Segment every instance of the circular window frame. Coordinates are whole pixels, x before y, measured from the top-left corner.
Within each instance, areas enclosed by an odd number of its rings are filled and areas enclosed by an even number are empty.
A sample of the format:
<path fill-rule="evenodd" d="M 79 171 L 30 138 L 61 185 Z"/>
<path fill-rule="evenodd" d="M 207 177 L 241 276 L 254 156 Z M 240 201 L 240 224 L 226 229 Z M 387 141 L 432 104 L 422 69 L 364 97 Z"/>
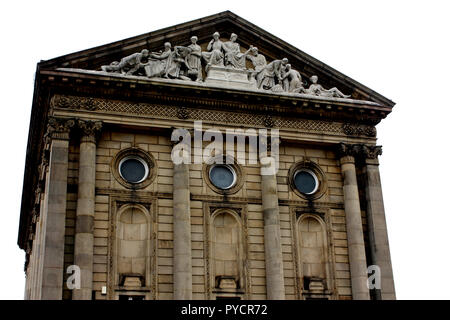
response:
<path fill-rule="evenodd" d="M 312 195 L 318 191 L 320 184 L 319 179 L 318 179 L 316 174 L 311 170 L 307 168 L 300 168 L 294 172 L 293 179 L 294 185 L 297 190 L 303 194 L 308 195 Z M 301 172 L 305 172 L 310 174 L 313 178 L 315 182 L 315 186 L 313 190 L 314 191 L 308 192 L 310 193 L 301 192 L 297 187 L 295 184 L 295 180 L 296 176 Z"/>
<path fill-rule="evenodd" d="M 313 200 L 321 198 L 325 193 L 327 189 L 327 181 L 326 176 L 323 170 L 315 163 L 309 160 L 305 160 L 293 164 L 289 170 L 288 176 L 289 182 L 290 187 L 295 194 L 301 198 L 307 200 Z M 316 187 L 314 191 L 310 193 L 303 193 L 298 190 L 295 184 L 295 178 L 297 174 L 302 171 L 309 172 L 313 176 L 316 181 Z"/>
<path fill-rule="evenodd" d="M 153 182 L 156 177 L 157 173 L 156 163 L 155 159 L 152 155 L 145 151 L 136 147 L 132 147 L 119 151 L 113 159 L 111 165 L 113 175 L 118 182 L 123 186 L 129 189 L 141 189 L 146 187 Z M 125 161 L 131 159 L 135 159 L 139 161 L 144 165 L 146 172 L 145 177 L 141 181 L 134 183 L 127 181 L 122 175 L 121 170 L 121 166 Z"/>
<path fill-rule="evenodd" d="M 138 184 L 142 182 L 147 178 L 149 173 L 149 169 L 148 165 L 146 161 L 140 157 L 135 155 L 128 155 L 130 156 L 126 156 L 119 161 L 118 168 L 119 173 L 122 179 L 123 179 L 129 183 L 132 184 Z M 129 161 L 127 160 L 136 160 L 141 163 L 144 167 L 145 170 L 143 178 L 136 182 L 131 182 L 125 178 L 122 172 L 122 166 L 125 161 Z"/>
<path fill-rule="evenodd" d="M 234 194 L 238 192 L 242 188 L 244 180 L 244 175 L 243 171 L 241 167 L 235 160 L 235 159 L 229 156 L 225 156 L 217 156 L 213 158 L 209 159 L 209 161 L 203 165 L 203 174 L 204 180 L 208 187 L 215 192 L 223 195 Z M 213 183 L 210 178 L 210 173 L 212 168 L 217 165 L 225 166 L 230 168 L 233 173 L 234 177 L 234 182 L 229 188 L 225 189 L 217 188 Z M 221 159 L 222 159 L 222 163 L 216 163 Z"/>
<path fill-rule="evenodd" d="M 208 171 L 208 177 L 211 183 L 217 188 L 221 190 L 228 190 L 235 186 L 237 181 L 237 175 L 235 169 L 230 165 L 225 163 L 223 164 L 216 164 L 218 163 L 211 165 Z M 231 172 L 233 176 L 233 180 L 230 186 L 225 188 L 221 188 L 215 185 L 213 181 L 211 179 L 211 173 L 214 168 L 219 167 L 219 166 L 222 167 L 228 168 Z"/>

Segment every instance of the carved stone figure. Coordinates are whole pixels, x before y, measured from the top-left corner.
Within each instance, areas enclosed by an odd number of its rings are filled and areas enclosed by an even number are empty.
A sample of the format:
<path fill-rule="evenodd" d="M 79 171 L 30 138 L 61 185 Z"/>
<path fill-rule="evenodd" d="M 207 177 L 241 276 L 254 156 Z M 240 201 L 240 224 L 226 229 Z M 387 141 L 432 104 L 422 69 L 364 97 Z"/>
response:
<path fill-rule="evenodd" d="M 245 52 L 241 52 L 240 46 L 236 41 L 238 36 L 232 32 L 229 41 L 221 42 L 219 33 L 215 32 L 212 39 L 208 44 L 206 52 L 202 52 L 202 48 L 197 44 L 198 36 L 192 36 L 190 46 L 175 46 L 173 50 L 170 42 L 164 43 L 164 51 L 150 52 L 146 49 L 123 58 L 119 61 L 114 61 L 109 65 L 101 66 L 101 71 L 119 73 L 129 75 L 145 75 L 150 78 L 157 77 L 198 81 L 203 81 L 202 58 L 207 62 L 205 70 L 207 74 L 206 82 L 221 84 L 225 82 L 230 85 L 269 90 L 273 92 L 285 92 L 315 95 L 316 96 L 346 98 L 351 97 L 344 94 L 336 88 L 326 89 L 317 83 L 319 78 L 315 75 L 310 78 L 311 84 L 307 89 L 303 87 L 301 74 L 292 68 L 287 59 L 277 60 L 267 63 L 266 58 L 258 52 L 258 48 L 252 46 Z M 246 69 L 246 59 L 251 61 L 253 68 Z"/>
<path fill-rule="evenodd" d="M 207 47 L 208 52 L 202 52 L 202 56 L 205 60 L 207 63 L 207 67 L 206 67 L 208 70 L 208 66 L 224 66 L 224 46 L 223 42 L 219 39 L 220 35 L 217 31 L 213 34 L 213 38 L 209 43 Z"/>
<path fill-rule="evenodd" d="M 144 66 L 142 62 L 143 58 L 145 59 L 149 56 L 149 52 L 147 49 L 143 49 L 142 51 L 128 56 L 121 59 L 120 62 L 115 61 L 108 65 L 101 66 L 101 70 L 107 72 L 113 72 L 120 73 L 128 75 L 131 75 L 137 72 L 140 68 Z"/>
<path fill-rule="evenodd" d="M 191 43 L 188 47 L 191 51 L 186 58 L 186 65 L 188 69 L 188 76 L 194 79 L 194 80 L 201 81 L 202 79 L 202 69 L 201 62 L 202 52 L 201 48 L 197 43 L 198 39 L 197 36 L 190 37 Z"/>
<path fill-rule="evenodd" d="M 302 84 L 302 78 L 300 74 L 297 70 L 292 69 L 290 64 L 287 64 L 284 72 L 283 79 L 283 87 L 285 91 L 293 93 L 302 93 L 306 92 L 306 91 Z"/>
<path fill-rule="evenodd" d="M 256 76 L 267 64 L 265 57 L 261 54 L 258 53 L 258 48 L 251 45 L 248 51 L 247 50 L 248 54 L 246 54 L 246 59 L 250 60 L 253 66 L 253 70 L 250 70 L 249 77 L 249 78 L 254 79 L 251 81 L 256 81 Z"/>
<path fill-rule="evenodd" d="M 282 85 L 282 76 L 281 72 L 288 62 L 288 58 L 284 58 L 281 60 L 275 60 L 266 65 L 261 71 L 257 73 L 256 77 L 257 83 L 257 88 L 262 89 L 260 88 L 267 89 L 271 89 L 278 84 Z M 277 88 L 276 91 L 280 91 Z"/>
<path fill-rule="evenodd" d="M 250 60 L 253 66 L 255 72 L 258 72 L 262 70 L 267 64 L 266 60 L 264 56 L 258 52 L 258 48 L 256 47 L 250 46 L 249 51 L 248 49 L 249 54 L 246 55 L 246 58 Z"/>
<path fill-rule="evenodd" d="M 224 42 L 223 46 L 225 53 L 225 66 L 230 66 L 237 69 L 245 69 L 245 58 L 248 51 L 245 53 L 241 53 L 240 49 L 240 45 L 236 42 L 237 38 L 236 34 L 232 33 L 230 37 L 230 41 Z"/>
<path fill-rule="evenodd" d="M 182 67 L 185 66 L 187 56 L 191 53 L 191 49 L 186 47 L 180 46 L 175 46 L 174 50 L 171 53 L 167 61 L 167 65 L 164 77 L 176 79 L 191 80 L 189 77 L 185 76 L 183 70 L 182 72 Z"/>
<path fill-rule="evenodd" d="M 172 52 L 170 43 L 166 42 L 164 45 L 165 48 L 163 52 L 154 52 L 150 53 L 150 57 L 148 63 L 144 66 L 145 72 L 147 77 L 160 77 L 166 74 L 167 67 L 167 63 Z"/>
<path fill-rule="evenodd" d="M 345 95 L 336 88 L 334 87 L 328 90 L 324 88 L 319 84 L 317 83 L 318 79 L 317 75 L 313 75 L 310 79 L 312 83 L 308 89 L 306 89 L 306 93 L 313 95 L 328 97 L 332 97 L 347 98 L 351 96 L 349 95 Z"/>

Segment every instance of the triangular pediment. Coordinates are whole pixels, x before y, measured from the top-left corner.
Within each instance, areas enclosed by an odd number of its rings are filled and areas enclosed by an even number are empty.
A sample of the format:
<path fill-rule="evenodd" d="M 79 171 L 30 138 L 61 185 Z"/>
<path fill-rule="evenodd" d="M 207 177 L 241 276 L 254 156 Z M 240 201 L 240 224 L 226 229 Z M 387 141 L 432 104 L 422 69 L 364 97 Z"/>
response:
<path fill-rule="evenodd" d="M 334 88 L 350 99 L 369 101 L 385 107 L 391 107 L 395 104 L 390 100 L 330 67 L 298 49 L 273 35 L 229 11 L 225 11 L 214 15 L 173 26 L 105 45 L 63 56 L 40 63 L 40 70 L 71 69 L 95 71 L 101 72 L 101 67 L 110 64 L 115 61 L 119 62 L 123 58 L 146 49 L 152 52 L 163 51 L 165 42 L 170 42 L 173 46 L 189 46 L 191 36 L 199 37 L 197 42 L 201 47 L 203 51 L 207 51 L 207 47 L 212 38 L 214 32 L 220 32 L 220 39 L 224 42 L 228 41 L 232 33 L 237 34 L 241 52 L 244 52 L 252 46 L 257 47 L 259 51 L 266 59 L 267 63 L 287 58 L 291 66 L 301 74 L 302 84 L 306 89 L 311 85 L 311 76 L 316 75 L 319 83 L 323 88 L 328 90 Z M 246 67 L 251 68 L 250 61 L 246 60 Z"/>

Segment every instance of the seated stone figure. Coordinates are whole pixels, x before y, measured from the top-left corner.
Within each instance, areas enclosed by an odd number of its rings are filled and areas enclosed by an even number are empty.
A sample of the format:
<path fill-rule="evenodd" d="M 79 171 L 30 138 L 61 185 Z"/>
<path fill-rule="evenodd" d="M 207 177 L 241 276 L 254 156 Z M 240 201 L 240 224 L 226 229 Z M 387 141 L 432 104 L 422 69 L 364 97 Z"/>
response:
<path fill-rule="evenodd" d="M 256 77 L 259 72 L 263 69 L 264 69 L 267 64 L 266 59 L 263 55 L 258 52 L 258 48 L 251 45 L 245 56 L 252 64 L 254 69 L 250 69 L 249 75 L 249 79 L 256 82 Z"/>
<path fill-rule="evenodd" d="M 240 45 L 236 42 L 237 38 L 236 34 L 232 33 L 230 37 L 230 41 L 228 41 L 223 44 L 223 48 L 225 52 L 224 60 L 225 64 L 225 66 L 230 66 L 237 69 L 245 69 L 245 57 L 248 52 L 248 51 L 245 53 L 241 53 L 240 49 Z"/>
<path fill-rule="evenodd" d="M 245 57 L 250 60 L 253 66 L 255 72 L 258 72 L 262 70 L 267 64 L 266 59 L 263 55 L 258 52 L 258 48 L 256 47 L 250 46 L 248 53 Z"/>
<path fill-rule="evenodd" d="M 148 49 L 143 49 L 141 52 L 135 53 L 121 59 L 120 62 L 115 61 L 108 65 L 101 66 L 101 70 L 105 72 L 111 72 L 120 73 L 128 75 L 131 75 L 137 72 L 140 68 L 144 66 L 142 60 L 148 57 L 149 53 Z"/>
<path fill-rule="evenodd" d="M 207 64 L 207 68 L 208 70 L 208 66 L 224 66 L 224 46 L 223 42 L 219 39 L 220 35 L 217 31 L 213 34 L 213 38 L 209 43 L 207 47 L 208 52 L 202 52 L 202 56 L 206 62 Z"/>
<path fill-rule="evenodd" d="M 170 43 L 166 42 L 164 45 L 164 52 L 154 52 L 150 53 L 148 63 L 144 65 L 145 72 L 147 77 L 161 77 L 165 75 L 167 68 L 168 60 L 172 52 Z"/>
<path fill-rule="evenodd" d="M 310 77 L 310 79 L 312 83 L 305 93 L 318 96 L 331 97 L 348 98 L 351 96 L 349 95 L 345 95 L 336 88 L 334 87 L 328 90 L 324 88 L 319 84 L 317 83 L 318 79 L 318 76 L 314 75 Z"/>

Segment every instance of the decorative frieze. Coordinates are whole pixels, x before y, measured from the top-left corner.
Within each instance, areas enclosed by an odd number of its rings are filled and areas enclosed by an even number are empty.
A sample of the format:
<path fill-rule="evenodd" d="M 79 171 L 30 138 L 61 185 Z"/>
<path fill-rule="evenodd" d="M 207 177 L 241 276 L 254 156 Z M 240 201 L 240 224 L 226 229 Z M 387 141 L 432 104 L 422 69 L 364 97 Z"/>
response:
<path fill-rule="evenodd" d="M 344 133 L 347 135 L 352 136 L 364 136 L 375 137 L 376 135 L 376 130 L 375 126 L 366 125 L 354 124 L 345 123 L 343 126 Z"/>
<path fill-rule="evenodd" d="M 363 125 L 359 125 L 362 129 L 350 131 L 348 128 L 356 128 L 356 125 L 341 125 L 343 123 L 320 120 L 312 120 L 281 117 L 270 115 L 212 110 L 205 110 L 193 108 L 181 107 L 173 105 L 159 105 L 148 103 L 138 103 L 107 99 L 82 97 L 65 95 L 55 95 L 50 102 L 53 108 L 71 109 L 112 113 L 139 115 L 162 119 L 192 119 L 208 121 L 231 123 L 238 125 L 245 125 L 254 127 L 283 128 L 295 129 L 301 131 L 313 133 L 326 133 L 342 135 L 375 137 L 376 132 L 374 127 Z"/>
<path fill-rule="evenodd" d="M 189 113 L 188 108 L 184 107 L 180 107 L 179 109 L 178 107 L 177 113 L 177 117 L 180 119 L 188 119 L 189 117 Z"/>

